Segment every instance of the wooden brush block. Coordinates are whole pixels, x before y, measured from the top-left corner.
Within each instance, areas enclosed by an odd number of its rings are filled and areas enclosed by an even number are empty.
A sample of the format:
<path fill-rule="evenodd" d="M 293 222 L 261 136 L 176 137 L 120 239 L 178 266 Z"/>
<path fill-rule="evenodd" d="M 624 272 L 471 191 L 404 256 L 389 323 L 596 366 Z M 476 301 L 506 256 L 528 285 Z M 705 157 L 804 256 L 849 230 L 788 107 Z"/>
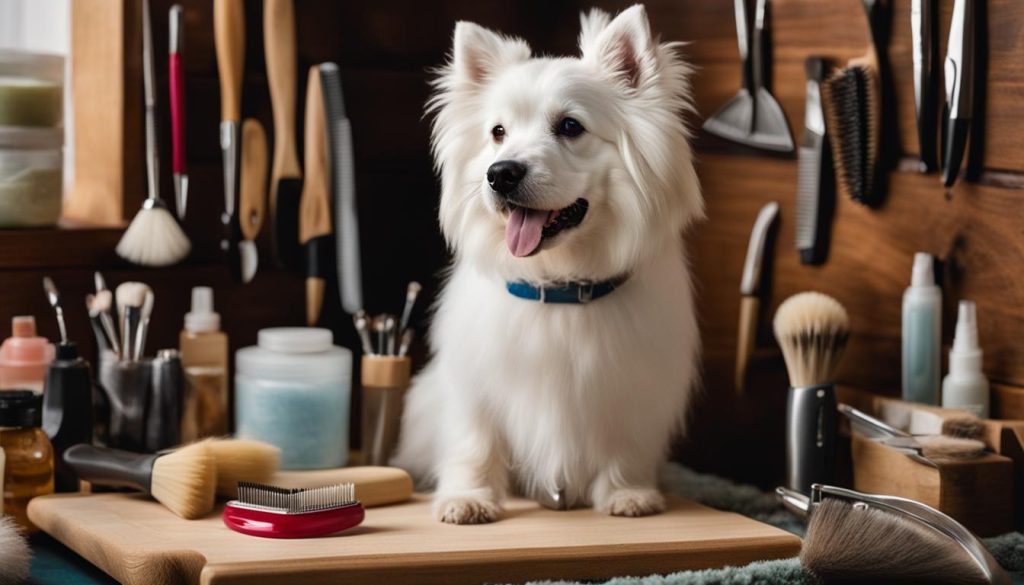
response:
<path fill-rule="evenodd" d="M 1024 388 L 994 384 L 991 391 L 991 415 L 995 418 L 1013 420 L 1024 420 Z"/>
<path fill-rule="evenodd" d="M 993 536 L 1011 531 L 1014 527 L 1013 514 L 1014 465 L 1012 460 L 1001 455 L 989 454 L 970 460 L 936 460 L 936 467 L 917 462 L 905 454 L 854 433 L 852 440 L 852 456 L 854 467 L 854 489 L 869 493 L 901 496 L 927 504 L 949 515 L 980 536 Z"/>
<path fill-rule="evenodd" d="M 1013 462 L 1014 502 L 1015 522 L 1018 527 L 1024 526 L 1024 421 L 1018 420 L 1011 421 L 1001 420 L 986 420 L 983 439 L 990 448 L 1000 455 L 1010 458 Z"/>
<path fill-rule="evenodd" d="M 305 585 L 352 583 L 425 584 L 442 583 L 519 582 L 538 579 L 602 579 L 620 575 L 640 575 L 746 564 L 756 560 L 792 557 L 800 551 L 800 540 L 794 535 L 736 514 L 714 510 L 677 497 L 668 497 L 668 509 L 664 514 L 642 518 L 611 517 L 586 509 L 563 512 L 547 510 L 528 500 L 510 499 L 503 520 L 489 525 L 459 526 L 443 524 L 433 518 L 428 497 L 418 494 L 411 503 L 368 510 L 364 524 L 337 536 L 299 540 L 264 539 L 242 535 L 224 527 L 218 513 L 196 521 L 183 521 L 149 498 L 122 494 L 92 495 L 64 494 L 33 499 L 28 516 L 42 529 L 126 585 L 150 585 L 200 583 L 205 585 L 301 583 Z"/>

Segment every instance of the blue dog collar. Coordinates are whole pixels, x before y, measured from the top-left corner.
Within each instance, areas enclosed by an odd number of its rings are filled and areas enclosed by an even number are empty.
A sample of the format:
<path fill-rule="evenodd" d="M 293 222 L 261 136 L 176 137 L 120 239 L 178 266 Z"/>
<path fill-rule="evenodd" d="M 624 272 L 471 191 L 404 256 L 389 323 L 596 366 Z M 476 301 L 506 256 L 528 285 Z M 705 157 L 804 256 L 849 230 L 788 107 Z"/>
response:
<path fill-rule="evenodd" d="M 588 282 L 572 282 L 554 286 L 537 286 L 524 282 L 509 282 L 505 284 L 509 293 L 519 298 L 553 304 L 585 304 L 609 294 L 626 281 L 628 277 L 623 276 L 614 279 L 592 283 Z"/>

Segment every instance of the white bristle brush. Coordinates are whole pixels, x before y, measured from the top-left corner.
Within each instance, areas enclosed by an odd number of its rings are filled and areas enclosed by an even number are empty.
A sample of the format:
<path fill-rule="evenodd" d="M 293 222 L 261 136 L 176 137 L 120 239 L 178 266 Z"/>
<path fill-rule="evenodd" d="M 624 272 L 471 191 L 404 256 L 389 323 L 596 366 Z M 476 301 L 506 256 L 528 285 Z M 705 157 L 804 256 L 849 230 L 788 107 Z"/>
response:
<path fill-rule="evenodd" d="M 113 301 L 113 293 L 105 289 L 103 289 L 94 294 L 87 295 L 86 299 L 87 307 L 90 317 L 94 323 L 99 323 L 99 330 L 97 336 L 101 333 L 110 349 L 116 354 L 120 355 L 120 349 L 119 338 L 111 314 L 111 308 Z"/>
<path fill-rule="evenodd" d="M 406 301 L 403 309 L 399 323 L 398 334 L 404 332 L 408 327 L 412 312 L 417 299 L 422 287 L 417 281 L 411 281 L 407 287 Z"/>
<path fill-rule="evenodd" d="M 25 582 L 29 578 L 30 568 L 31 552 L 27 541 L 12 516 L 0 516 L 0 585 L 14 585 Z"/>
<path fill-rule="evenodd" d="M 844 307 L 830 296 L 815 292 L 805 292 L 794 295 L 782 303 L 776 312 L 773 323 L 775 335 L 781 347 L 792 387 L 799 388 L 823 384 L 831 381 L 849 337 L 849 317 Z"/>
<path fill-rule="evenodd" d="M 149 0 L 143 0 L 143 71 L 145 102 L 147 178 L 149 191 L 147 198 L 118 243 L 116 251 L 122 258 L 137 264 L 149 266 L 166 266 L 179 262 L 187 256 L 192 246 L 159 194 L 159 183 L 155 102 L 155 88 L 151 26 L 149 11 Z"/>
<path fill-rule="evenodd" d="M 119 285 L 116 289 L 115 295 L 116 303 L 121 320 L 120 338 L 121 342 L 121 360 L 133 360 L 138 337 L 138 330 L 142 315 L 142 308 L 145 303 L 147 294 L 153 294 L 148 285 L 138 282 L 126 282 Z"/>
<path fill-rule="evenodd" d="M 135 341 L 134 358 L 136 361 L 143 358 L 150 320 L 155 300 L 153 292 L 147 288 L 141 309 L 140 320 Z"/>

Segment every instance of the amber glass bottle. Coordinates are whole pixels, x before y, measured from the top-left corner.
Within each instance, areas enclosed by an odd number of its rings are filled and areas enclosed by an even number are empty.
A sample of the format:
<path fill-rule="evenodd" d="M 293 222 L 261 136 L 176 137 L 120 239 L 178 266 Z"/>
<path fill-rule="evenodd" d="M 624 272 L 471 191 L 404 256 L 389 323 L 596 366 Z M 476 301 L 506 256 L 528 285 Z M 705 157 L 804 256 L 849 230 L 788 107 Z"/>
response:
<path fill-rule="evenodd" d="M 192 309 L 185 317 L 184 330 L 180 333 L 179 345 L 181 360 L 188 384 L 182 420 L 182 440 L 186 442 L 206 437 L 225 435 L 229 430 L 228 338 L 220 329 L 220 315 L 213 311 L 213 291 L 208 287 L 195 287 L 192 291 Z"/>
<path fill-rule="evenodd" d="M 42 395 L 29 390 L 0 390 L 0 444 L 5 456 L 3 491 L 4 513 L 13 516 L 17 522 L 27 530 L 32 531 L 37 530 L 28 520 L 26 512 L 30 500 L 37 496 L 53 493 L 53 454 L 51 444 L 41 428 Z"/>

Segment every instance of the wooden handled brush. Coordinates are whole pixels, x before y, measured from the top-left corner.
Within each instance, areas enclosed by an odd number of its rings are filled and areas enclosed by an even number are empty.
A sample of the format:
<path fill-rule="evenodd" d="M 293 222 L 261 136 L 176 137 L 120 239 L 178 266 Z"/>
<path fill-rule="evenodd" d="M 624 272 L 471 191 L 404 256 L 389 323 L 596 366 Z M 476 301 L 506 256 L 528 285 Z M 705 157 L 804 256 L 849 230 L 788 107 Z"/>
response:
<path fill-rule="evenodd" d="M 266 204 L 267 170 L 268 164 L 266 135 L 262 125 L 256 119 L 245 119 L 242 128 L 242 157 L 240 171 L 239 222 L 242 238 L 239 244 L 239 250 L 241 265 L 241 277 L 243 282 L 250 282 L 258 269 L 258 250 L 255 242 L 259 234 L 264 219 Z"/>
<path fill-rule="evenodd" d="M 330 173 L 326 127 L 326 120 L 319 67 L 310 67 L 307 86 L 305 128 L 305 168 L 306 174 L 300 206 L 299 231 L 299 242 L 305 245 L 307 265 L 306 291 L 307 325 L 316 325 L 322 310 L 325 284 L 323 273 L 323 255 L 332 232 L 330 197 Z"/>

